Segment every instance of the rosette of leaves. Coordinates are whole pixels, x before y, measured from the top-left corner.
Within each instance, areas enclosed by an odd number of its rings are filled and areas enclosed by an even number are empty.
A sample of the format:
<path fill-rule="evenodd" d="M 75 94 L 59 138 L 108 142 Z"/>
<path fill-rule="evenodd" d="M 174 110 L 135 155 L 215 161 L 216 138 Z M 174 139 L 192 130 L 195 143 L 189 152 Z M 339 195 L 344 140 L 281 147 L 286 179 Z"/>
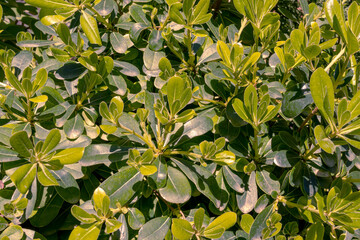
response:
<path fill-rule="evenodd" d="M 69 148 L 61 150 L 56 148 L 61 139 L 61 135 L 59 129 L 52 129 L 44 141 L 29 138 L 27 133 L 24 131 L 20 131 L 12 135 L 9 140 L 12 150 L 1 146 L 2 152 L 2 162 L 7 164 L 6 168 L 11 179 L 21 194 L 26 194 L 35 179 L 43 186 L 58 186 L 59 182 L 56 178 L 57 174 L 56 171 L 63 169 L 64 165 L 77 163 L 82 158 L 84 151 L 84 147 L 73 148 Z M 36 143 L 34 146 L 34 140 Z"/>
<path fill-rule="evenodd" d="M 105 233 L 110 234 L 116 231 L 121 227 L 122 223 L 117 220 L 114 216 L 114 212 L 116 213 L 115 209 L 110 209 L 110 202 L 109 195 L 108 197 L 102 188 L 96 188 L 92 197 L 92 204 L 90 205 L 94 208 L 87 211 L 76 205 L 72 206 L 71 212 L 74 217 L 82 223 L 78 226 L 70 233 L 69 239 L 92 239 L 97 240 L 100 233 L 103 225 L 105 224 Z"/>
<path fill-rule="evenodd" d="M 229 212 L 225 213 L 214 219 L 206 226 L 204 226 L 205 212 L 203 208 L 200 208 L 195 211 L 193 218 L 193 221 L 190 222 L 186 219 L 172 219 L 171 231 L 175 238 L 181 240 L 186 240 L 191 239 L 195 236 L 197 239 L 201 239 L 201 237 L 210 238 L 212 239 L 221 237 L 226 230 L 231 227 L 236 223 L 237 217 L 235 213 Z"/>

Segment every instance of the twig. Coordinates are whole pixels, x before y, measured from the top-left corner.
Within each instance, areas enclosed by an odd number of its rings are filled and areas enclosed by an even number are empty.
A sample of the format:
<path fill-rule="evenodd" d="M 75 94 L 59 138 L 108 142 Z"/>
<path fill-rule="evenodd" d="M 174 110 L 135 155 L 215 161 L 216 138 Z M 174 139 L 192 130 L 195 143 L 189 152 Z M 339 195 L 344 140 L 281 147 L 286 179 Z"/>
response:
<path fill-rule="evenodd" d="M 301 125 L 299 129 L 298 130 L 299 133 L 305 126 L 308 121 L 318 112 L 318 108 L 316 106 L 315 108 L 307 117 Z"/>

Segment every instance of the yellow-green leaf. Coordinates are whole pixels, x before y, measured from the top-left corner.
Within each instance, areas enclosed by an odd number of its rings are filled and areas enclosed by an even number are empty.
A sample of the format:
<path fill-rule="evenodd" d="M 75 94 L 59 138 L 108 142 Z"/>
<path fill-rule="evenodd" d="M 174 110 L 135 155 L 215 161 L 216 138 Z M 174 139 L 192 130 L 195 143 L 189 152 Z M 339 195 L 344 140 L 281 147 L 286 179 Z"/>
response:
<path fill-rule="evenodd" d="M 66 18 L 60 15 L 50 15 L 46 16 L 41 19 L 41 23 L 42 23 L 47 26 L 62 22 L 66 19 Z"/>
<path fill-rule="evenodd" d="M 140 170 L 141 173 L 146 176 L 149 175 L 151 175 L 157 172 L 157 167 L 154 165 L 142 165 L 139 170 Z"/>
<path fill-rule="evenodd" d="M 80 148 L 71 148 L 63 150 L 56 154 L 52 157 L 52 160 L 59 160 L 62 165 L 71 164 L 78 162 L 82 157 L 84 152 L 84 148 L 82 147 L 78 147 Z"/>
<path fill-rule="evenodd" d="M 48 100 L 48 96 L 46 95 L 42 95 L 32 98 L 29 99 L 31 102 L 38 103 L 46 102 Z"/>
<path fill-rule="evenodd" d="M 96 20 L 90 15 L 84 11 L 81 11 L 82 14 L 80 18 L 80 23 L 83 30 L 88 39 L 89 39 L 90 43 L 99 45 L 101 46 L 102 44 Z"/>

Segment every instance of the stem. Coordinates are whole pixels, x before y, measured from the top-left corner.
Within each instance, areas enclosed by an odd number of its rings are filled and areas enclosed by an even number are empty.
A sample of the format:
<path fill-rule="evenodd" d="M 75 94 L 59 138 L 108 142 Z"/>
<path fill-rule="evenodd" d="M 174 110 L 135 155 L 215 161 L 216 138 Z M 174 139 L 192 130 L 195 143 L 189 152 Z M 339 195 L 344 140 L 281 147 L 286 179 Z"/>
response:
<path fill-rule="evenodd" d="M 25 118 L 14 113 L 8 108 L 7 109 L 6 105 L 2 105 L 1 108 L 3 108 L 6 112 L 8 114 L 12 116 L 20 121 L 26 122 L 29 121 Z"/>
<path fill-rule="evenodd" d="M 213 100 L 200 98 L 196 97 L 193 97 L 194 100 L 200 102 L 204 101 L 205 102 L 209 102 L 215 104 L 220 105 L 225 107 L 226 105 L 226 104 L 220 101 Z"/>
<path fill-rule="evenodd" d="M 168 150 L 166 151 L 162 154 L 166 156 L 175 155 L 183 155 L 195 158 L 202 158 L 202 155 L 186 151 L 170 150 Z"/>
<path fill-rule="evenodd" d="M 314 152 L 318 150 L 320 148 L 319 144 L 316 144 L 304 157 L 305 160 L 308 160 L 310 156 L 314 154 Z"/>
<path fill-rule="evenodd" d="M 299 133 L 305 126 L 308 121 L 318 112 L 318 108 L 316 106 L 315 108 L 307 117 L 301 125 L 299 129 L 298 130 Z"/>
<path fill-rule="evenodd" d="M 33 116 L 31 108 L 31 103 L 28 97 L 27 99 L 27 120 L 30 124 L 32 121 L 32 116 Z"/>
<path fill-rule="evenodd" d="M 330 69 L 342 56 L 346 51 L 346 48 L 343 48 L 334 58 L 325 69 L 326 72 L 328 73 Z"/>
<path fill-rule="evenodd" d="M 181 62 L 187 66 L 189 66 L 189 65 L 183 58 L 174 48 L 173 43 L 172 45 L 171 41 L 169 41 L 166 39 L 167 46 L 168 46 L 171 51 Z"/>
<path fill-rule="evenodd" d="M 126 127 L 120 123 L 117 124 L 117 125 L 124 130 L 134 135 L 139 138 L 143 141 L 156 153 L 158 152 L 158 150 L 154 144 L 151 140 L 147 139 L 143 136 L 137 133 L 133 130 L 130 129 Z"/>
<path fill-rule="evenodd" d="M 286 69 L 286 71 L 284 73 L 283 78 L 281 82 L 283 84 L 285 84 L 285 81 L 288 79 L 289 75 L 289 70 L 291 69 Z"/>
<path fill-rule="evenodd" d="M 191 47 L 192 43 L 191 32 L 189 29 L 185 29 L 187 30 L 186 40 L 186 44 L 188 49 L 189 58 L 188 62 L 188 66 L 193 66 L 194 64 L 194 54 L 192 50 L 192 45 Z"/>
<path fill-rule="evenodd" d="M 179 212 L 174 208 L 163 198 L 162 197 L 159 193 L 160 192 L 154 191 L 154 194 L 161 200 L 162 200 L 171 211 L 174 214 L 178 217 L 181 218 L 185 219 L 185 218 L 180 209 L 179 207 L 179 211 L 180 210 Z M 180 216 L 179 214 L 180 213 Z"/>
<path fill-rule="evenodd" d="M 165 26 L 166 26 L 168 21 L 170 20 L 170 17 L 169 12 L 161 27 L 159 30 L 160 31 L 164 30 Z"/>
<path fill-rule="evenodd" d="M 360 71 L 359 66 L 358 66 L 354 55 L 352 55 L 350 60 L 351 62 L 351 67 L 353 70 L 354 74 L 352 79 L 351 82 L 353 93 L 355 95 L 357 91 L 357 88 L 360 75 Z"/>
<path fill-rule="evenodd" d="M 331 225 L 331 231 L 333 235 L 335 238 L 336 239 L 338 239 L 336 232 L 335 226 L 333 225 Z"/>
<path fill-rule="evenodd" d="M 350 60 L 350 59 L 351 58 L 347 57 L 342 67 L 341 66 L 341 70 L 339 72 L 338 76 L 335 81 L 334 86 L 335 91 L 336 89 L 339 84 L 339 82 L 342 78 L 347 69 L 347 66 Z"/>
<path fill-rule="evenodd" d="M 281 196 L 280 195 L 277 199 L 278 201 L 283 203 L 292 208 L 298 208 L 304 210 L 309 211 L 316 214 L 320 215 L 319 210 L 312 208 L 307 207 L 309 206 L 299 205 L 301 204 L 291 202 L 285 199 L 285 197 Z M 327 213 L 324 212 L 324 215 L 327 216 Z"/>
<path fill-rule="evenodd" d="M 241 22 L 241 26 L 237 34 L 235 41 L 238 42 L 243 31 L 247 25 L 248 23 L 248 19 L 245 17 L 244 17 Z"/>
<path fill-rule="evenodd" d="M 253 145 L 254 155 L 255 161 L 258 161 L 259 160 L 259 156 L 258 141 L 258 129 L 257 131 L 254 127 L 254 138 Z"/>

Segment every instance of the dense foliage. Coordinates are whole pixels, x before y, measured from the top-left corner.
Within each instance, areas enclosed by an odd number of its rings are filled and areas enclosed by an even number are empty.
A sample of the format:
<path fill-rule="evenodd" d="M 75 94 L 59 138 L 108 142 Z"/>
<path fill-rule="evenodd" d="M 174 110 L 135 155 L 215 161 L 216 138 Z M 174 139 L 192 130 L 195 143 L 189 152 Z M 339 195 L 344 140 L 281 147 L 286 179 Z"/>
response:
<path fill-rule="evenodd" d="M 357 53 L 360 49 L 360 1 L 235 0 L 231 1 L 212 0 L 28 0 L 22 1 L 0 0 L 0 234 L 0 240 L 31 239 L 134 239 L 145 240 L 180 239 L 269 239 L 284 240 L 359 239 L 360 233 L 360 97 L 359 85 L 360 67 Z"/>

